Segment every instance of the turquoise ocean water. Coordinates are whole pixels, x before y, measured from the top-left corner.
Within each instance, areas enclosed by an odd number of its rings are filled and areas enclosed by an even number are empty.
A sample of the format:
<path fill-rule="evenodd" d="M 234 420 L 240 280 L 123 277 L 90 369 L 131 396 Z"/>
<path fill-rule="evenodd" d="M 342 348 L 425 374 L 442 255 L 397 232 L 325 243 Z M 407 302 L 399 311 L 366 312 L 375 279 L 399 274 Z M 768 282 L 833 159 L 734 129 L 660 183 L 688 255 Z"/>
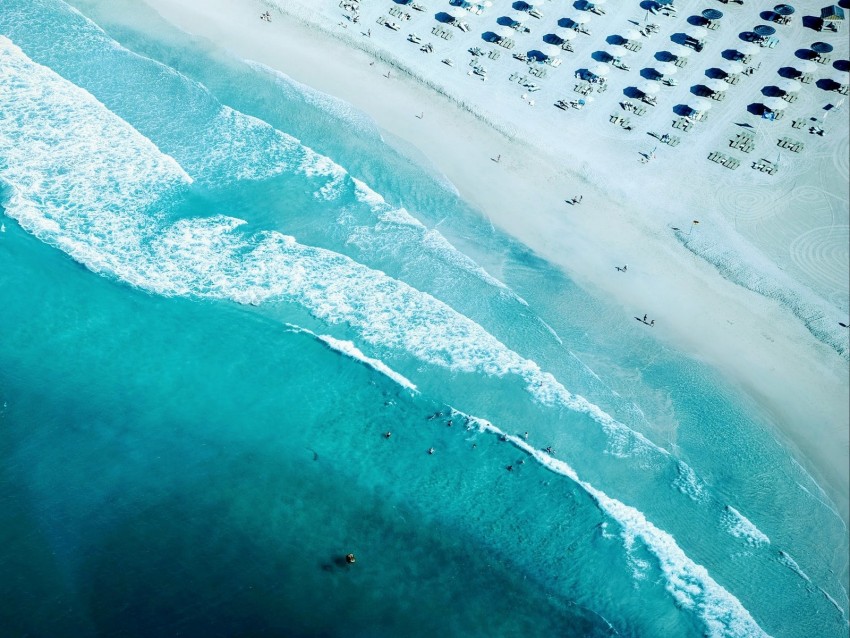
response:
<path fill-rule="evenodd" d="M 0 445 L 0 636 L 847 636 L 847 532 L 834 507 L 775 434 L 768 416 L 711 370 L 659 345 L 647 331 L 500 232 L 437 177 L 393 151 L 365 115 L 257 64 L 234 59 L 151 20 L 136 31 L 121 26 L 100 3 L 78 2 L 80 11 L 59 0 L 1 0 L 0 9 Z"/>

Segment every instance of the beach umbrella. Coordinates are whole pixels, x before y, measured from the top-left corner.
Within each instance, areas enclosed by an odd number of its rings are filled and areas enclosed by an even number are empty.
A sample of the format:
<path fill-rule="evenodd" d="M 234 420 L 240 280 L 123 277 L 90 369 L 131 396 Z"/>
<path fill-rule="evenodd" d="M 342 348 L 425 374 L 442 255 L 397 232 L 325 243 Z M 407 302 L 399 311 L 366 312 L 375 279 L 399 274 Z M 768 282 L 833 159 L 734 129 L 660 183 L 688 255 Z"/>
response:
<path fill-rule="evenodd" d="M 758 54 L 761 50 L 759 46 L 753 43 L 745 43 L 739 47 L 738 51 L 744 55 L 749 56 Z"/>
<path fill-rule="evenodd" d="M 494 3 L 490 0 L 483 0 L 485 1 L 481 3 L 481 6 L 488 8 L 492 6 L 493 4 Z"/>
<path fill-rule="evenodd" d="M 670 53 L 677 58 L 686 58 L 693 54 L 693 49 L 679 44 L 673 44 L 670 48 Z"/>
<path fill-rule="evenodd" d="M 597 6 L 605 4 L 607 0 L 591 0 L 593 1 L 589 3 L 592 5 L 593 5 Z"/>
<path fill-rule="evenodd" d="M 571 18 L 571 21 L 576 24 L 582 25 L 590 22 L 592 18 L 591 14 L 583 13 Z"/>
<path fill-rule="evenodd" d="M 543 52 L 547 57 L 551 59 L 557 57 L 561 54 L 561 48 L 555 45 L 547 45 L 543 47 Z"/>
<path fill-rule="evenodd" d="M 703 113 L 711 109 L 712 105 L 709 101 L 702 98 L 692 98 L 687 104 L 688 108 L 697 113 Z"/>
<path fill-rule="evenodd" d="M 726 82 L 716 79 L 710 79 L 703 84 L 712 91 L 715 92 L 723 92 L 727 90 L 729 86 Z"/>
<path fill-rule="evenodd" d="M 706 9 L 701 12 L 702 17 L 710 21 L 718 20 L 723 17 L 723 13 L 721 11 L 714 9 Z"/>
<path fill-rule="evenodd" d="M 668 62 L 661 62 L 656 64 L 655 64 L 654 68 L 660 75 L 665 76 L 673 75 L 679 70 L 676 66 Z"/>
<path fill-rule="evenodd" d="M 780 98 L 776 97 L 770 97 L 765 99 L 762 103 L 768 110 L 773 111 L 779 111 L 788 107 L 788 103 Z"/>
<path fill-rule="evenodd" d="M 646 95 L 653 95 L 659 92 L 661 87 L 656 81 L 648 80 L 643 82 L 637 87 L 639 91 Z"/>
<path fill-rule="evenodd" d="M 631 29 L 626 32 L 624 36 L 621 37 L 627 41 L 636 41 L 641 37 L 639 31 Z"/>
<path fill-rule="evenodd" d="M 744 65 L 739 62 L 735 61 L 725 61 L 719 68 L 728 75 L 733 75 L 741 73 L 744 69 Z"/>
<path fill-rule="evenodd" d="M 514 30 L 508 26 L 502 26 L 497 29 L 496 33 L 502 38 L 507 38 L 514 34 Z"/>
<path fill-rule="evenodd" d="M 818 65 L 814 62 L 810 60 L 799 60 L 794 62 L 793 68 L 803 74 L 815 73 L 818 69 Z"/>
<path fill-rule="evenodd" d="M 788 4 L 780 4 L 775 6 L 773 10 L 777 15 L 784 16 L 788 16 L 792 15 L 795 11 L 794 7 Z"/>
<path fill-rule="evenodd" d="M 776 33 L 776 29 L 774 27 L 767 25 L 759 25 L 753 28 L 753 32 L 757 35 L 761 37 L 768 37 L 773 35 Z"/>
<path fill-rule="evenodd" d="M 844 71 L 840 71 L 833 74 L 831 78 L 835 83 L 841 86 L 847 86 L 850 82 L 850 72 Z"/>
<path fill-rule="evenodd" d="M 588 70 L 591 74 L 597 77 L 603 77 L 607 76 L 610 72 L 611 68 L 608 64 L 600 63 L 595 65 Z"/>
<path fill-rule="evenodd" d="M 461 7 L 455 7 L 450 11 L 450 15 L 456 20 L 459 20 L 467 15 L 467 11 Z"/>
<path fill-rule="evenodd" d="M 783 79 L 777 83 L 778 88 L 779 88 L 786 93 L 794 93 L 798 91 L 802 88 L 802 84 L 796 80 L 790 79 Z"/>
<path fill-rule="evenodd" d="M 615 59 L 619 59 L 623 57 L 629 53 L 627 49 L 622 46 L 618 45 L 611 45 L 606 48 L 606 51 L 610 57 Z"/>
<path fill-rule="evenodd" d="M 833 45 L 823 42 L 817 42 L 811 45 L 811 50 L 821 54 L 829 53 L 829 52 L 833 51 Z"/>
<path fill-rule="evenodd" d="M 705 27 L 697 26 L 692 26 L 686 31 L 686 35 L 696 40 L 700 40 L 704 39 L 708 35 L 708 31 Z"/>
<path fill-rule="evenodd" d="M 573 39 L 577 37 L 577 34 L 575 30 L 566 28 L 557 28 L 555 35 L 563 41 L 568 41 Z"/>
<path fill-rule="evenodd" d="M 521 13 L 516 13 L 511 16 L 512 21 L 515 23 L 523 23 L 528 20 L 530 16 L 526 13 L 519 12 Z"/>

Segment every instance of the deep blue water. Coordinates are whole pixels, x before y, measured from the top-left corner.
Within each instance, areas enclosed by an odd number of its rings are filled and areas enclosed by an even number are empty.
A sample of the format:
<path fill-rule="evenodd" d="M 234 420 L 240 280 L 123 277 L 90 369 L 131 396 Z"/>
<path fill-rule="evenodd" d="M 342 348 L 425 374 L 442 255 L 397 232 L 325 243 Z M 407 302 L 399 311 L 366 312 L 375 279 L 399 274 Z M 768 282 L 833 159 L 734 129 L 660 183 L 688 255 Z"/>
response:
<path fill-rule="evenodd" d="M 656 343 L 648 332 L 498 231 L 440 181 L 384 144 L 374 125 L 345 105 L 157 24 L 131 31 L 110 22 L 107 8 L 80 3 L 94 23 L 57 0 L 3 0 L 0 10 L 0 179 L 5 232 L 0 235 L 0 499 L 0 627 L 10 636 L 397 636 L 401 635 L 722 636 L 838 636 L 847 634 L 847 531 L 826 498 L 794 459 L 757 406 L 711 370 Z"/>

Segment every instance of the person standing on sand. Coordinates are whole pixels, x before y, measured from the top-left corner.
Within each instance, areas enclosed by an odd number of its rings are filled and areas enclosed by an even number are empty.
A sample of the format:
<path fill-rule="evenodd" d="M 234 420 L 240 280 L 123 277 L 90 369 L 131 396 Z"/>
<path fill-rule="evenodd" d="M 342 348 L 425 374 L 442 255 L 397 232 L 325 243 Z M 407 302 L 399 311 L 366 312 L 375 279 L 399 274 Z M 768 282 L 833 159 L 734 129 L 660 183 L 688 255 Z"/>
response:
<path fill-rule="evenodd" d="M 643 322 L 646 323 L 647 319 L 647 314 L 644 314 L 643 318 Z"/>

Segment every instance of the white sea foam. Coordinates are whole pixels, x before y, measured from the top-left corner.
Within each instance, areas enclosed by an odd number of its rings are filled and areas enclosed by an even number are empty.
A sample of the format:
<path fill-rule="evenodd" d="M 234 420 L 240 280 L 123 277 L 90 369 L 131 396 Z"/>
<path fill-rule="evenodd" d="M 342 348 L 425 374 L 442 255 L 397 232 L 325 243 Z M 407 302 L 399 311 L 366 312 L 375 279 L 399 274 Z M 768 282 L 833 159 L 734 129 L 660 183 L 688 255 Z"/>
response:
<path fill-rule="evenodd" d="M 724 526 L 728 533 L 735 537 L 743 540 L 753 546 L 760 546 L 771 543 L 769 537 L 762 532 L 758 527 L 745 517 L 737 510 L 731 506 L 727 505 L 722 519 Z"/>
<path fill-rule="evenodd" d="M 545 467 L 572 480 L 589 494 L 604 512 L 621 526 L 624 543 L 627 547 L 639 540 L 658 561 L 658 565 L 664 576 L 666 589 L 680 606 L 696 613 L 705 625 L 707 635 L 713 637 L 757 638 L 767 636 L 737 598 L 715 581 L 704 567 L 691 560 L 677 544 L 673 536 L 650 523 L 642 512 L 611 497 L 580 478 L 573 468 L 566 463 L 532 447 L 522 438 L 506 434 L 487 420 L 471 417 L 482 431 L 492 432 L 527 453 Z"/>
<path fill-rule="evenodd" d="M 349 324 L 373 347 L 406 353 L 422 361 L 455 371 L 519 377 L 535 400 L 583 413 L 600 424 L 607 434 L 617 455 L 670 454 L 582 397 L 573 394 L 536 363 L 512 351 L 476 323 L 430 295 L 332 251 L 302 245 L 279 232 L 243 233 L 244 221 L 225 216 L 185 219 L 169 225 L 153 212 L 162 194 L 191 180 L 178 164 L 83 90 L 27 58 L 18 48 L 4 39 L 0 101 L 0 156 L 7 160 L 0 176 L 16 188 L 7 210 L 29 231 L 61 248 L 93 270 L 115 275 L 138 287 L 168 295 L 199 295 L 255 304 L 272 299 L 296 302 L 325 322 Z M 337 174 L 333 164 L 320 159 L 310 164 L 323 174 Z"/>
<path fill-rule="evenodd" d="M 705 488 L 702 482 L 698 478 L 692 468 L 682 461 L 678 461 L 676 466 L 677 472 L 677 477 L 673 482 L 674 487 L 697 503 L 706 498 Z"/>
<path fill-rule="evenodd" d="M 288 324 L 290 329 L 295 332 L 308 334 L 325 344 L 333 350 L 361 362 L 389 378 L 399 385 L 413 392 L 418 392 L 416 385 L 408 379 L 388 366 L 383 361 L 365 355 L 352 341 L 337 339 L 329 335 L 320 335 L 308 329 Z"/>
<path fill-rule="evenodd" d="M 812 581 L 807 574 L 803 571 L 792 557 L 787 553 L 781 550 L 780 549 L 779 554 L 778 562 L 787 567 L 805 581 L 810 583 Z"/>

